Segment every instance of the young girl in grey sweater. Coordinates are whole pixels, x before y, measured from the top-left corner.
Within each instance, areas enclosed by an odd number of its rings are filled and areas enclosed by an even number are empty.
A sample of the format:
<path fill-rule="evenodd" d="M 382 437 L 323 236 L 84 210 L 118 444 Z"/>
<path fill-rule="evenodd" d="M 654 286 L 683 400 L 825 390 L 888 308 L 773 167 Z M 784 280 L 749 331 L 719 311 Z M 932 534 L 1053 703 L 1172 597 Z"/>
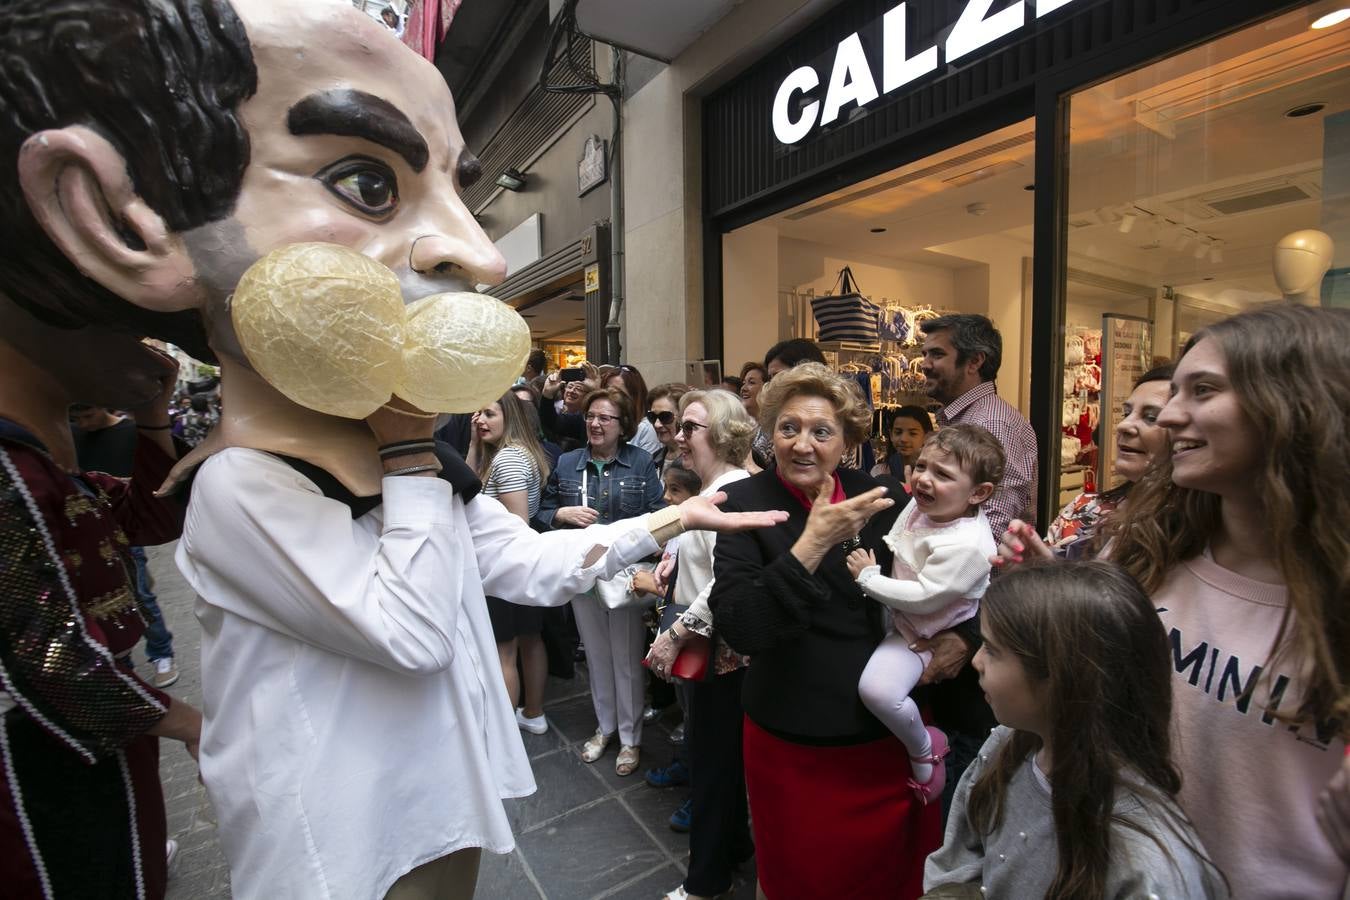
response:
<path fill-rule="evenodd" d="M 957 787 L 942 848 L 927 859 L 924 888 L 935 896 L 962 896 L 955 886 L 999 900 L 1138 900 L 1220 898 L 1229 896 L 1225 879 L 1210 862 L 1176 799 L 1181 777 L 1170 759 L 1171 651 L 1156 611 L 1134 579 L 1110 563 L 1082 562 L 1018 569 L 994 581 L 982 603 L 983 644 L 973 663 L 999 723 Z"/>

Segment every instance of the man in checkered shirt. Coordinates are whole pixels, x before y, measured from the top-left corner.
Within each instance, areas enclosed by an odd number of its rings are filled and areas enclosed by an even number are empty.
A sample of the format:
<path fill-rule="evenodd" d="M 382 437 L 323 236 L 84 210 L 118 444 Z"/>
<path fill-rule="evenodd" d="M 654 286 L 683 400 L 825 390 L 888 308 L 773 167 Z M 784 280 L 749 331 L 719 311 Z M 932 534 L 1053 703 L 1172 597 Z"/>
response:
<path fill-rule="evenodd" d="M 937 418 L 940 426 L 958 423 L 982 425 L 993 434 L 1005 450 L 1006 464 L 1003 481 L 983 507 L 997 542 L 1014 517 L 1034 524 L 1037 475 L 1037 440 L 1027 420 L 1012 406 L 997 395 L 994 382 L 1001 363 L 1002 338 L 999 332 L 985 315 L 945 315 L 922 323 L 920 327 L 925 336 L 921 369 L 927 380 L 926 393 L 945 405 Z"/>
<path fill-rule="evenodd" d="M 1004 447 L 1006 462 L 1002 484 L 983 506 L 996 541 L 1013 517 L 1034 522 L 1037 469 L 1037 441 L 1028 421 L 996 394 L 994 383 L 1001 361 L 1002 338 L 989 319 L 979 315 L 949 315 L 921 323 L 924 336 L 922 370 L 927 379 L 927 393 L 945 406 L 938 416 L 940 426 L 961 422 L 980 425 L 988 429 Z M 930 685 L 915 695 L 932 710 L 934 723 L 947 734 L 950 750 L 947 760 L 947 785 L 943 798 L 944 822 L 956 784 L 997 722 L 984 698 L 977 674 L 970 662 L 981 641 L 978 617 L 919 643 L 933 655 L 920 683 Z"/>

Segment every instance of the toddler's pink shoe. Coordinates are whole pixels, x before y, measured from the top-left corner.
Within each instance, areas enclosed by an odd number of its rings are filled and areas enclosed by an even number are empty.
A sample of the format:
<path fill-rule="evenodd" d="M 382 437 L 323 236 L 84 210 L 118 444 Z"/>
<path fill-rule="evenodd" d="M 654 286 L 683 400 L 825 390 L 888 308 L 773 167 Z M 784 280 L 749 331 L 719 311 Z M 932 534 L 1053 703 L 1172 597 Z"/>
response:
<path fill-rule="evenodd" d="M 908 785 L 922 805 L 927 805 L 935 800 L 940 800 L 946 781 L 945 757 L 949 754 L 950 750 L 945 734 L 939 729 L 927 725 L 926 730 L 929 734 L 932 751 L 930 755 L 923 757 L 910 757 L 913 762 L 927 763 L 933 766 L 931 777 L 926 783 L 918 783 L 912 777 L 908 781 Z"/>

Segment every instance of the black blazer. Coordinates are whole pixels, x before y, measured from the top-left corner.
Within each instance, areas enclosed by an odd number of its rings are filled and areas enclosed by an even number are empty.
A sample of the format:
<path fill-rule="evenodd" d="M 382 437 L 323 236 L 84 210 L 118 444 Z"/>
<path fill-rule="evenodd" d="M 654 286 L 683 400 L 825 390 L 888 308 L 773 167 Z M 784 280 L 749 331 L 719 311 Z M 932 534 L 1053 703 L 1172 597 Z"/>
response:
<path fill-rule="evenodd" d="M 857 687 L 864 667 L 885 633 L 888 623 L 883 606 L 864 595 L 848 572 L 843 546 L 831 547 L 815 573 L 808 573 L 789 551 L 804 530 L 808 512 L 771 470 L 726 486 L 728 498 L 721 508 L 730 511 L 787 510 L 790 519 L 775 527 L 718 536 L 714 557 L 715 582 L 709 599 L 718 633 L 733 649 L 752 656 L 742 690 L 745 713 L 758 725 L 784 739 L 800 743 L 824 745 L 856 744 L 879 738 L 888 732 L 860 701 Z M 889 571 L 893 557 L 882 540 L 903 505 L 901 496 L 894 507 L 874 517 L 861 531 L 862 546 L 873 549 L 884 571 Z M 846 496 L 853 497 L 879 484 L 867 473 L 841 469 L 837 471 Z"/>

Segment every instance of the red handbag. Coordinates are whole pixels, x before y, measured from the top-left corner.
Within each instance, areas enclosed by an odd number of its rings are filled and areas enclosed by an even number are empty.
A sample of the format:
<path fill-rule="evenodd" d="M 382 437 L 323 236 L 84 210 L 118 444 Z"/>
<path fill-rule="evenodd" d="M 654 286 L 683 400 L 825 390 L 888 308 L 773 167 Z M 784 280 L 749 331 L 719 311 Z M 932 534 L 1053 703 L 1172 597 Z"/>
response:
<path fill-rule="evenodd" d="M 672 677 L 688 681 L 703 681 L 707 678 L 712 646 L 712 641 L 708 637 L 690 633 L 672 665 L 671 673 Z"/>

